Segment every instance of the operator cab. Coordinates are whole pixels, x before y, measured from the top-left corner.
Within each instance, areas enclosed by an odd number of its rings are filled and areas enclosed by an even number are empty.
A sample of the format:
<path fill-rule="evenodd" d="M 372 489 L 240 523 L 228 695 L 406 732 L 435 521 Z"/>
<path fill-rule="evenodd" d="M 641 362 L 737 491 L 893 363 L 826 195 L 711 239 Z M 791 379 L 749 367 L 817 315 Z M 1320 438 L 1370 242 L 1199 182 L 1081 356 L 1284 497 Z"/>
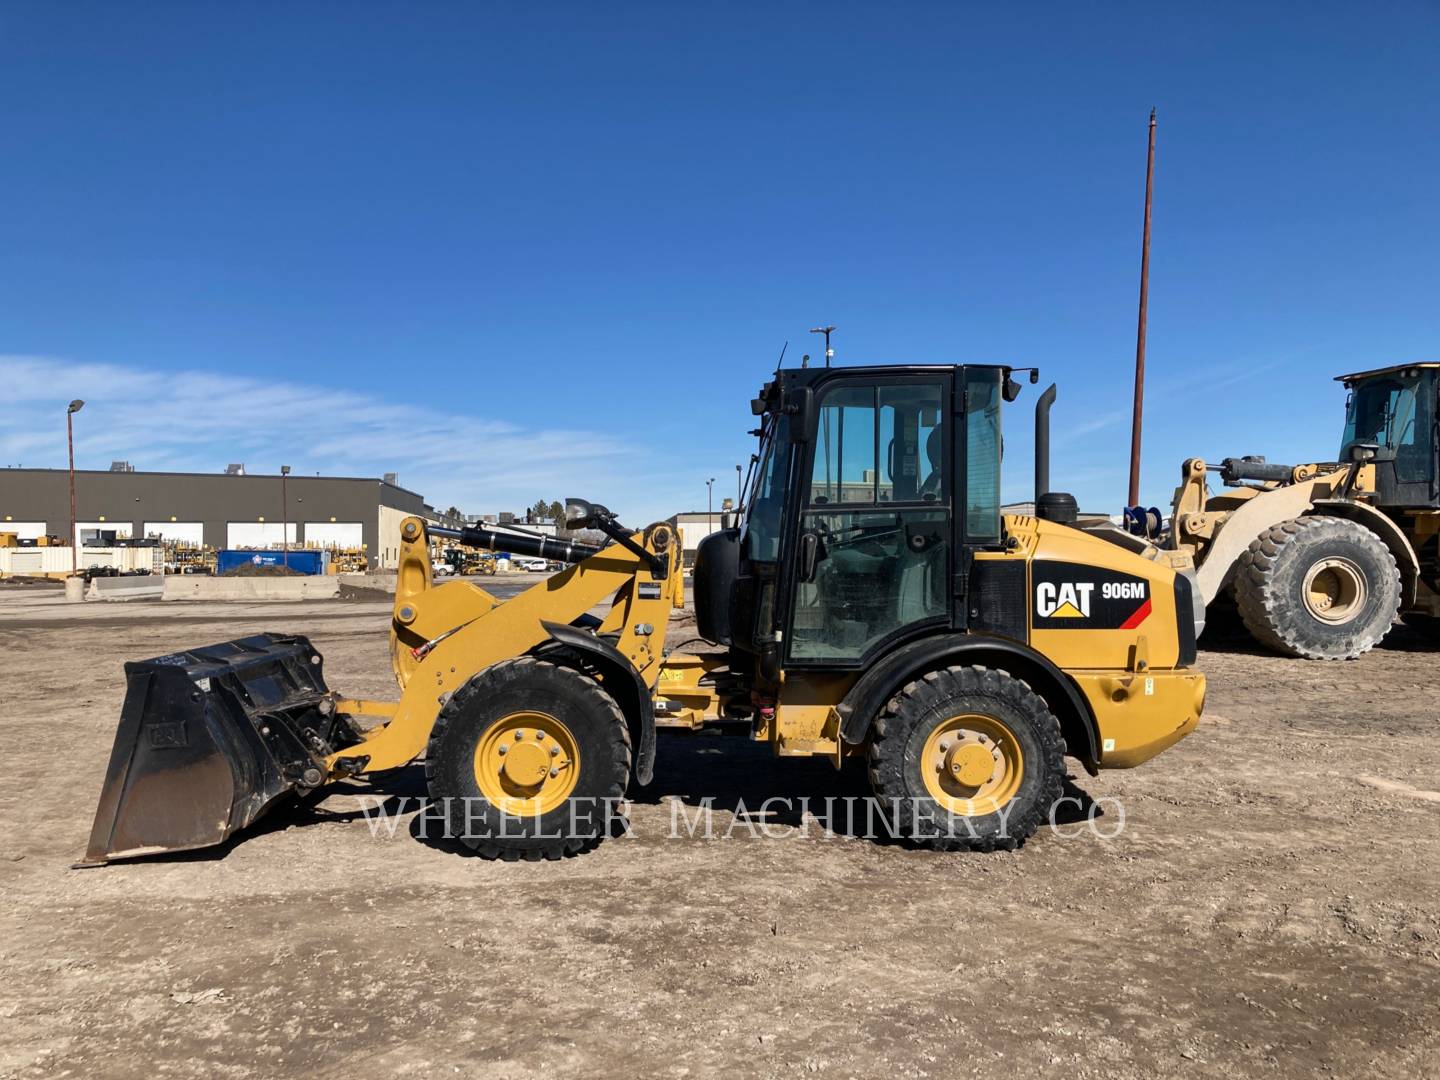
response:
<path fill-rule="evenodd" d="M 1437 379 L 1440 375 L 1440 363 L 1423 363 L 1379 369 L 1337 377 L 1349 392 L 1340 461 L 1349 461 L 1354 447 L 1375 446 L 1374 463 L 1379 504 L 1392 508 L 1440 506 L 1440 490 L 1436 490 L 1440 464 L 1437 460 Z"/>
<path fill-rule="evenodd" d="M 737 523 L 701 542 L 694 577 L 698 631 L 704 638 L 760 657 L 762 668 L 853 670 L 908 639 L 939 630 L 964 630 L 970 621 L 967 585 L 975 552 L 1004 549 L 1000 499 L 1001 404 L 1020 392 L 1007 366 L 947 366 L 802 368 L 779 371 L 751 406 L 761 419 L 760 442 Z"/>

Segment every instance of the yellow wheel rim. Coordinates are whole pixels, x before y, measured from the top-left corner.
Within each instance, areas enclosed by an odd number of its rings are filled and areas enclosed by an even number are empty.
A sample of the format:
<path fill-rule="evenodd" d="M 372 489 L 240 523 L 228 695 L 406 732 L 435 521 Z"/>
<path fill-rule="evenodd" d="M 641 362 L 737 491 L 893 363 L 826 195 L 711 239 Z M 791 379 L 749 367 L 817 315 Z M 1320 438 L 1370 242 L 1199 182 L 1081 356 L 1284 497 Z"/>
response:
<path fill-rule="evenodd" d="M 962 816 L 984 816 L 997 811 L 1015 797 L 1024 778 L 1023 756 L 1018 739 L 1005 724 L 993 718 L 976 714 L 965 714 L 943 721 L 928 737 L 921 755 L 924 785 L 929 796 L 950 814 Z"/>
<path fill-rule="evenodd" d="M 493 805 L 506 814 L 523 817 L 543 815 L 563 804 L 575 789 L 580 769 L 578 746 L 573 735 L 562 722 L 547 714 L 525 711 L 504 716 L 487 729 L 475 751 L 474 770 L 480 793 Z"/>
<path fill-rule="evenodd" d="M 1368 592 L 1363 572 L 1350 560 L 1340 557 L 1321 559 L 1308 570 L 1304 584 L 1304 597 L 1306 605 L 1312 615 L 1319 620 L 1334 624 L 1343 624 L 1355 618 L 1365 604 Z"/>

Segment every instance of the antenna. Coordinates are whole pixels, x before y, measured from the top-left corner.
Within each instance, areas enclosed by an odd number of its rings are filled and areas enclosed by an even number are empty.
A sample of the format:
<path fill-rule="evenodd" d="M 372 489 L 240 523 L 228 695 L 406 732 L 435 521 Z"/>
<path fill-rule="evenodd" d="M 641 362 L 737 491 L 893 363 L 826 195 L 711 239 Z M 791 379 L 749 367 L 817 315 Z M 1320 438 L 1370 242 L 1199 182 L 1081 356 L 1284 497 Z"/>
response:
<path fill-rule="evenodd" d="M 831 346 L 831 334 L 837 328 L 833 325 L 828 325 L 823 327 L 812 328 L 809 332 L 823 334 L 825 341 L 825 363 L 826 369 L 830 367 L 834 352 Z"/>
<path fill-rule="evenodd" d="M 783 344 L 777 362 L 777 372 L 783 364 L 784 357 L 788 348 L 788 339 Z"/>

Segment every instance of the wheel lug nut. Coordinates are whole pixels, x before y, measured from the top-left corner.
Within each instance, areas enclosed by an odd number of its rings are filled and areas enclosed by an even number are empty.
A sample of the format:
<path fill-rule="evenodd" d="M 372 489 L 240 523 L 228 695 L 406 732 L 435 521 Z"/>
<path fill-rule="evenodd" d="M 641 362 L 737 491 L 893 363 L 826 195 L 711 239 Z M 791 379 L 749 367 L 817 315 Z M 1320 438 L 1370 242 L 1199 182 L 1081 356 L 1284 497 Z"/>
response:
<path fill-rule="evenodd" d="M 537 740 L 544 740 L 546 734 L 541 730 L 537 730 L 536 735 Z"/>
<path fill-rule="evenodd" d="M 523 739 L 524 733 L 523 729 L 519 730 L 515 730 L 514 737 L 517 741 Z"/>
<path fill-rule="evenodd" d="M 550 750 L 551 756 L 558 756 L 560 752 L 560 748 L 558 746 L 552 745 Z"/>
<path fill-rule="evenodd" d="M 950 747 L 950 743 L 947 741 L 942 741 L 939 746 L 939 750 L 942 752 L 948 751 Z"/>
<path fill-rule="evenodd" d="M 498 748 L 498 753 L 501 755 L 508 753 L 508 745 L 500 745 Z"/>
<path fill-rule="evenodd" d="M 549 774 L 552 778 L 558 776 L 558 768 L 552 767 L 549 772 Z"/>

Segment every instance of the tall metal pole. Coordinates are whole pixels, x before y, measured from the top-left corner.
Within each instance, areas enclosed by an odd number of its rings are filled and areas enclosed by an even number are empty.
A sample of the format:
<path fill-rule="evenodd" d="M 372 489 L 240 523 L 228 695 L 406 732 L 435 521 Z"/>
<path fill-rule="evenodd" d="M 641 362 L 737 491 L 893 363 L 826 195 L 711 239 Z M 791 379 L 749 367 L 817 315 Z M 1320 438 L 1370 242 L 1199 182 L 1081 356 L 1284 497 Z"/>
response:
<path fill-rule="evenodd" d="M 1152 107 L 1149 122 L 1143 229 L 1141 275 L 1138 320 L 1128 499 L 1128 505 L 1138 505 L 1140 500 L 1140 468 L 1148 295 L 1148 279 L 1156 134 L 1156 111 Z"/>
<path fill-rule="evenodd" d="M 67 441 L 69 464 L 70 530 L 69 543 L 72 553 L 72 576 L 78 572 L 77 506 L 75 480 L 73 438 L 73 415 L 83 407 L 84 401 L 76 398 L 70 402 L 67 408 Z"/>
<path fill-rule="evenodd" d="M 288 571 L 288 512 L 287 479 L 291 468 L 287 465 L 281 465 L 282 487 L 282 560 L 284 568 Z"/>

